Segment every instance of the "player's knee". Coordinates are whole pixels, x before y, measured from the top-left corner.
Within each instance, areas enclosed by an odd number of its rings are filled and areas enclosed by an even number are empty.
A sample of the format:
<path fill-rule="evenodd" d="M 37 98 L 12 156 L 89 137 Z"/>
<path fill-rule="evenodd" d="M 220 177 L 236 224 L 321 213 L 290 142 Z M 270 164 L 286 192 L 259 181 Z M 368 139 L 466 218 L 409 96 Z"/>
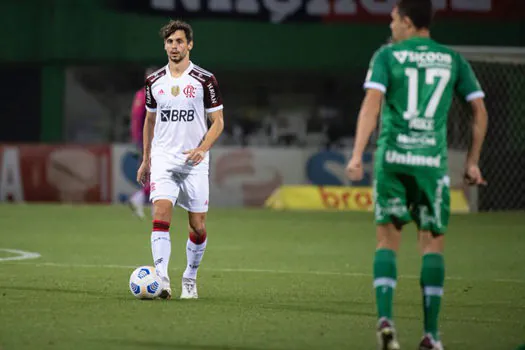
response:
<path fill-rule="evenodd" d="M 169 221 L 170 221 L 171 216 L 172 206 L 171 202 L 166 200 L 159 200 L 154 203 L 154 219 L 158 220 Z"/>
<path fill-rule="evenodd" d="M 377 234 L 377 249 L 388 249 L 398 251 L 401 239 L 401 231 L 392 224 L 386 224 L 384 225 L 378 225 L 376 230 Z"/>
<path fill-rule="evenodd" d="M 200 221 L 199 223 L 191 223 L 190 221 L 189 230 L 190 230 L 189 237 L 190 241 L 191 241 L 196 244 L 201 244 L 205 242 L 207 238 L 207 234 L 205 226 L 204 221 Z"/>
<path fill-rule="evenodd" d="M 205 213 L 191 213 L 189 216 L 189 229 L 196 232 L 201 232 L 206 229 L 205 228 L 205 221 L 206 217 Z"/>
<path fill-rule="evenodd" d="M 201 244 L 205 241 L 207 236 L 205 224 L 205 215 L 191 214 L 189 220 L 190 240 L 196 244 Z"/>
<path fill-rule="evenodd" d="M 444 247 L 444 235 L 438 234 L 433 233 L 429 231 L 420 231 L 419 234 L 419 240 L 421 252 L 422 254 L 439 253 L 443 253 Z"/>
<path fill-rule="evenodd" d="M 206 233 L 206 230 L 204 221 L 200 221 L 198 222 L 190 222 L 189 227 L 189 228 L 191 232 L 195 232 L 198 235 L 202 235 Z"/>

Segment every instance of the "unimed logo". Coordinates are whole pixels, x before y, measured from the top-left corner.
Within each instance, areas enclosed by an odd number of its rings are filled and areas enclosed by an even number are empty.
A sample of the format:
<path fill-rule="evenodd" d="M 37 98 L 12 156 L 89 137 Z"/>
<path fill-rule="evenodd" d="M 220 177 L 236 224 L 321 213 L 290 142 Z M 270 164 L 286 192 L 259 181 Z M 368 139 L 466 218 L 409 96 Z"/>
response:
<path fill-rule="evenodd" d="M 323 206 L 328 209 L 344 209 L 353 208 L 365 210 L 371 209 L 373 202 L 371 191 L 367 189 L 346 187 L 325 187 L 319 186 L 319 192 Z"/>

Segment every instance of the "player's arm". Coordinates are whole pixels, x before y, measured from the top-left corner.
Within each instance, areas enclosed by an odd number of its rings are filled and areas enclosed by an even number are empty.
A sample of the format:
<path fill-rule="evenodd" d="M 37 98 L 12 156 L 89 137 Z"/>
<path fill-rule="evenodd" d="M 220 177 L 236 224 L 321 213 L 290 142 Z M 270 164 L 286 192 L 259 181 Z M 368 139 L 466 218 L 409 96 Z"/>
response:
<path fill-rule="evenodd" d="M 193 165 L 199 164 L 205 157 L 205 153 L 209 151 L 221 134 L 224 128 L 224 123 L 222 105 L 220 109 L 207 114 L 212 123 L 202 142 L 197 148 L 183 152 L 183 153 L 188 155 L 186 160 Z"/>
<path fill-rule="evenodd" d="M 147 162 L 149 164 L 151 153 L 151 146 L 154 133 L 155 122 L 156 118 L 156 112 L 147 111 L 143 130 L 143 162 Z"/>
<path fill-rule="evenodd" d="M 485 106 L 484 99 L 479 98 L 470 102 L 473 114 L 472 127 L 472 141 L 471 146 L 468 153 L 467 160 L 467 164 L 473 164 L 477 165 L 479 163 L 480 155 L 487 129 L 488 121 L 488 114 Z"/>
<path fill-rule="evenodd" d="M 353 150 L 352 157 L 347 166 L 347 174 L 352 181 L 357 181 L 361 180 L 363 176 L 362 161 L 363 154 L 371 135 L 376 128 L 381 108 L 383 97 L 386 92 L 388 84 L 388 73 L 387 52 L 384 47 L 377 51 L 372 59 L 364 86 L 367 91 L 360 110 L 358 118 L 356 135 Z"/>
<path fill-rule="evenodd" d="M 378 119 L 380 112 L 383 95 L 382 91 L 375 89 L 368 89 L 364 98 L 358 118 L 357 129 L 353 151 L 353 157 L 362 159 L 363 154 L 371 135 L 376 128 Z"/>
<path fill-rule="evenodd" d="M 484 185 L 487 183 L 482 176 L 478 165 L 483 144 L 487 129 L 488 121 L 488 115 L 483 98 L 481 98 L 470 101 L 473 114 L 472 125 L 472 141 L 467 156 L 465 175 L 466 181 L 471 185 Z"/>
<path fill-rule="evenodd" d="M 221 109 L 208 114 L 208 116 L 212 124 L 211 125 L 203 141 L 199 147 L 205 152 L 209 151 L 221 134 L 224 128 L 223 110 Z"/>
<path fill-rule="evenodd" d="M 223 107 L 221 94 L 218 85 L 217 81 L 213 75 L 203 84 L 204 88 L 204 103 L 205 111 L 212 123 L 209 129 L 201 143 L 197 148 L 185 151 L 184 154 L 187 154 L 187 161 L 193 165 L 199 164 L 205 157 L 206 152 L 208 152 L 221 134 L 224 128 Z"/>
<path fill-rule="evenodd" d="M 464 98 L 470 105 L 473 113 L 472 126 L 472 141 L 468 152 L 466 161 L 465 178 L 470 185 L 483 185 L 487 183 L 482 177 L 479 165 L 480 156 L 485 136 L 487 131 L 488 119 L 488 114 L 485 106 L 484 99 L 485 95 L 469 63 L 463 57 L 459 56 L 458 75 L 458 81 L 456 86 L 456 90 L 460 96 Z"/>

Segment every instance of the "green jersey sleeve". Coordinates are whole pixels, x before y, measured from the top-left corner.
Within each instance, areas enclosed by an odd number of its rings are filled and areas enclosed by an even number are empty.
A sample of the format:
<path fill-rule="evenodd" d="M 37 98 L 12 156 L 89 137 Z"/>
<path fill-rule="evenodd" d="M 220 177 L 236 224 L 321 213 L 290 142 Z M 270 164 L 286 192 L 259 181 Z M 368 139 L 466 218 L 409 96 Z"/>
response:
<path fill-rule="evenodd" d="M 477 79 L 469 63 L 462 56 L 458 54 L 458 78 L 456 86 L 456 90 L 459 95 L 467 101 L 469 102 L 478 98 L 484 98 L 485 96 Z"/>
<path fill-rule="evenodd" d="M 369 68 L 364 86 L 365 89 L 376 89 L 386 93 L 389 82 L 388 55 L 388 51 L 385 46 L 377 50 L 372 58 L 370 63 Z"/>

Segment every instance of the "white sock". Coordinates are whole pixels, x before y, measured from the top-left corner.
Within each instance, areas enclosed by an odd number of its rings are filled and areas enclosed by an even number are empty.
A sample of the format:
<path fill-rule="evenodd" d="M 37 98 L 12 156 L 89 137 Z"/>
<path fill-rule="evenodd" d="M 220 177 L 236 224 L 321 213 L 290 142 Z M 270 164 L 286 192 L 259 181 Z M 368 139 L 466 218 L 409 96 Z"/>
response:
<path fill-rule="evenodd" d="M 187 266 L 183 274 L 183 278 L 187 278 L 196 279 L 197 277 L 197 272 L 205 251 L 207 243 L 207 238 L 203 243 L 198 245 L 194 243 L 188 238 L 186 250 L 187 258 Z"/>
<path fill-rule="evenodd" d="M 145 200 L 145 195 L 143 190 L 141 189 L 133 194 L 130 199 L 130 201 L 136 205 L 142 206 L 144 204 Z"/>
<path fill-rule="evenodd" d="M 171 251 L 171 244 L 169 231 L 153 231 L 151 235 L 151 245 L 153 258 L 155 267 L 159 276 L 169 278 L 168 273 L 168 267 Z"/>

